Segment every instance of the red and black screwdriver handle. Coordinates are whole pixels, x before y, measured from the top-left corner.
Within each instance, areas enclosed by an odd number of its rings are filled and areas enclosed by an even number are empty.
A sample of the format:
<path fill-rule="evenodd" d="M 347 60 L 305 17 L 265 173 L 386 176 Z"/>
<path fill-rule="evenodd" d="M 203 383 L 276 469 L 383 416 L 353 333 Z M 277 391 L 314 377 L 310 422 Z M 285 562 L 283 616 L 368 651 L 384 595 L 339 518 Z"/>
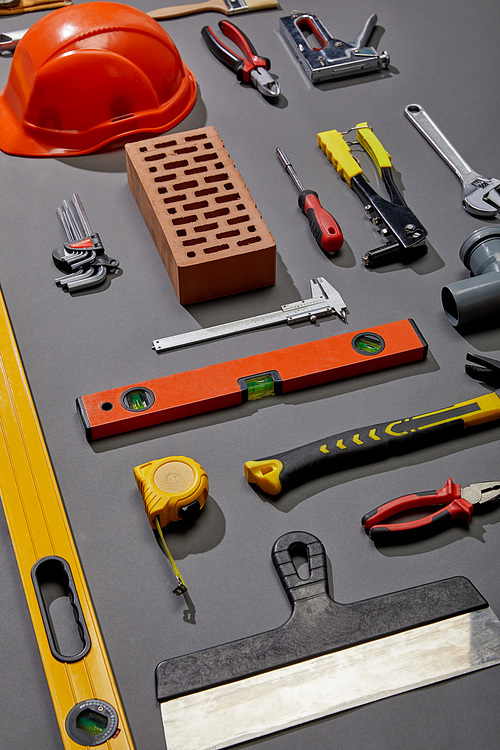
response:
<path fill-rule="evenodd" d="M 310 190 L 303 190 L 299 195 L 298 204 L 305 216 L 307 217 L 311 231 L 319 247 L 327 253 L 335 253 L 342 247 L 344 240 L 342 232 L 338 224 L 331 214 L 323 208 L 319 200 L 318 194 L 314 191 Z"/>
<path fill-rule="evenodd" d="M 247 59 L 242 58 L 234 53 L 219 40 L 208 26 L 203 27 L 201 33 L 210 51 L 225 65 L 236 74 L 238 80 L 248 83 L 251 71 L 256 68 L 262 67 L 269 71 L 271 66 L 270 59 L 259 56 L 253 44 L 247 36 L 231 22 L 224 20 L 219 22 L 219 27 L 223 34 L 236 44 L 243 53 Z"/>
<path fill-rule="evenodd" d="M 461 486 L 448 479 L 446 485 L 438 490 L 411 494 L 399 497 L 384 504 L 367 513 L 362 519 L 362 526 L 375 544 L 388 544 L 414 540 L 432 535 L 454 524 L 469 526 L 474 506 L 469 502 L 461 497 Z M 423 517 L 410 521 L 392 522 L 389 520 L 402 513 L 427 507 L 435 506 L 445 506 Z"/>

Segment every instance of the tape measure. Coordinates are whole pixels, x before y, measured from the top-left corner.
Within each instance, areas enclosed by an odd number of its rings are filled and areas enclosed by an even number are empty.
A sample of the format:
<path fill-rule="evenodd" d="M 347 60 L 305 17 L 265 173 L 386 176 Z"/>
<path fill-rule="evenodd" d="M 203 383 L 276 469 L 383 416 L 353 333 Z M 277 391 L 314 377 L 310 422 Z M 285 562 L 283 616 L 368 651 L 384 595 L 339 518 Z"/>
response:
<path fill-rule="evenodd" d="M 134 468 L 135 479 L 144 501 L 145 510 L 151 525 L 157 531 L 164 549 L 170 561 L 178 582 L 173 592 L 180 595 L 186 592 L 187 588 L 167 546 L 162 531 L 169 523 L 181 521 L 192 522 L 198 517 L 207 500 L 209 488 L 207 475 L 203 468 L 193 459 L 182 456 L 174 456 L 148 462 Z"/>

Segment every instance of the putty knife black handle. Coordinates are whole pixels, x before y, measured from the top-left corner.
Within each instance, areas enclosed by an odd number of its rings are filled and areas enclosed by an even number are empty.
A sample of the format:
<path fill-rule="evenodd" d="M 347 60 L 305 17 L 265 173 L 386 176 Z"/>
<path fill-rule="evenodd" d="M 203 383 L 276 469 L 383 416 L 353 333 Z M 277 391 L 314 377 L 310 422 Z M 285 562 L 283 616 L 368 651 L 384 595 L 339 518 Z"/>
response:
<path fill-rule="evenodd" d="M 487 603 L 469 581 L 462 577 L 455 577 L 352 603 L 344 604 L 334 601 L 327 591 L 326 553 L 322 543 L 314 536 L 306 532 L 295 531 L 284 535 L 275 542 L 272 551 L 273 562 L 292 605 L 291 614 L 284 624 L 272 630 L 162 661 L 156 668 L 156 686 L 157 698 L 160 702 L 262 673 L 389 635 L 486 607 Z M 301 579 L 298 575 L 292 555 L 304 552 L 308 560 L 310 571 L 309 579 Z"/>
<path fill-rule="evenodd" d="M 467 428 L 500 418 L 500 390 L 453 406 L 415 416 L 346 431 L 270 457 L 245 463 L 245 475 L 248 482 L 256 485 L 266 494 L 277 495 L 315 478 L 339 470 L 408 452 L 417 448 L 457 437 Z"/>
<path fill-rule="evenodd" d="M 280 537 L 275 543 L 272 550 L 272 560 L 288 598 L 292 605 L 298 601 L 322 594 L 328 594 L 328 585 L 326 559 L 326 554 L 323 544 L 314 536 L 306 532 L 297 531 L 288 533 Z M 309 569 L 309 575 L 307 579 L 302 578 L 299 574 L 292 558 L 297 554 L 302 554 L 306 556 Z"/>

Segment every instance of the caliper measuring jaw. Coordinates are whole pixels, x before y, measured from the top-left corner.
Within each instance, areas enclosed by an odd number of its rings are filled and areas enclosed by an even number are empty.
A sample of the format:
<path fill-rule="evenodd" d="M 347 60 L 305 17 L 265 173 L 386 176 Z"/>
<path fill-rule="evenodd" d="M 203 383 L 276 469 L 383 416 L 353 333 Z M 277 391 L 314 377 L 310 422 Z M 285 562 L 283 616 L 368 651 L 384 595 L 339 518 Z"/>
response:
<path fill-rule="evenodd" d="M 280 310 L 239 320 L 164 338 L 153 341 L 152 348 L 159 353 L 172 349 L 248 331 L 285 323 L 289 325 L 305 322 L 316 323 L 317 318 L 336 315 L 344 322 L 347 322 L 347 307 L 339 292 L 328 282 L 322 277 L 310 280 L 311 294 L 310 298 L 287 304 L 281 306 Z"/>
<path fill-rule="evenodd" d="M 318 17 L 313 14 L 293 11 L 291 15 L 280 18 L 280 31 L 310 80 L 315 84 L 334 79 L 371 72 L 388 68 L 390 61 L 389 54 L 385 51 L 379 54 L 374 48 L 366 45 L 377 23 L 377 15 L 373 14 L 369 17 L 361 30 L 352 42 L 344 42 L 333 37 Z M 308 39 L 313 39 L 318 46 L 311 46 Z"/>

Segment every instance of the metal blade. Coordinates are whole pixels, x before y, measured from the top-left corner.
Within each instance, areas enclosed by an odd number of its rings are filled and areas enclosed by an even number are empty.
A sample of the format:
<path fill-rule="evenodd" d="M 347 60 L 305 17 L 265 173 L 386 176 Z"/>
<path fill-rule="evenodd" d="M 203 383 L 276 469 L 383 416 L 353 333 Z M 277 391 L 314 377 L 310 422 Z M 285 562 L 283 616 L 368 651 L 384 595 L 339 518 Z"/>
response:
<path fill-rule="evenodd" d="M 500 663 L 500 622 L 489 607 L 477 611 L 446 619 L 241 680 L 170 700 L 161 704 L 161 709 L 166 742 L 169 750 L 213 750 L 223 748 L 371 702 Z"/>

